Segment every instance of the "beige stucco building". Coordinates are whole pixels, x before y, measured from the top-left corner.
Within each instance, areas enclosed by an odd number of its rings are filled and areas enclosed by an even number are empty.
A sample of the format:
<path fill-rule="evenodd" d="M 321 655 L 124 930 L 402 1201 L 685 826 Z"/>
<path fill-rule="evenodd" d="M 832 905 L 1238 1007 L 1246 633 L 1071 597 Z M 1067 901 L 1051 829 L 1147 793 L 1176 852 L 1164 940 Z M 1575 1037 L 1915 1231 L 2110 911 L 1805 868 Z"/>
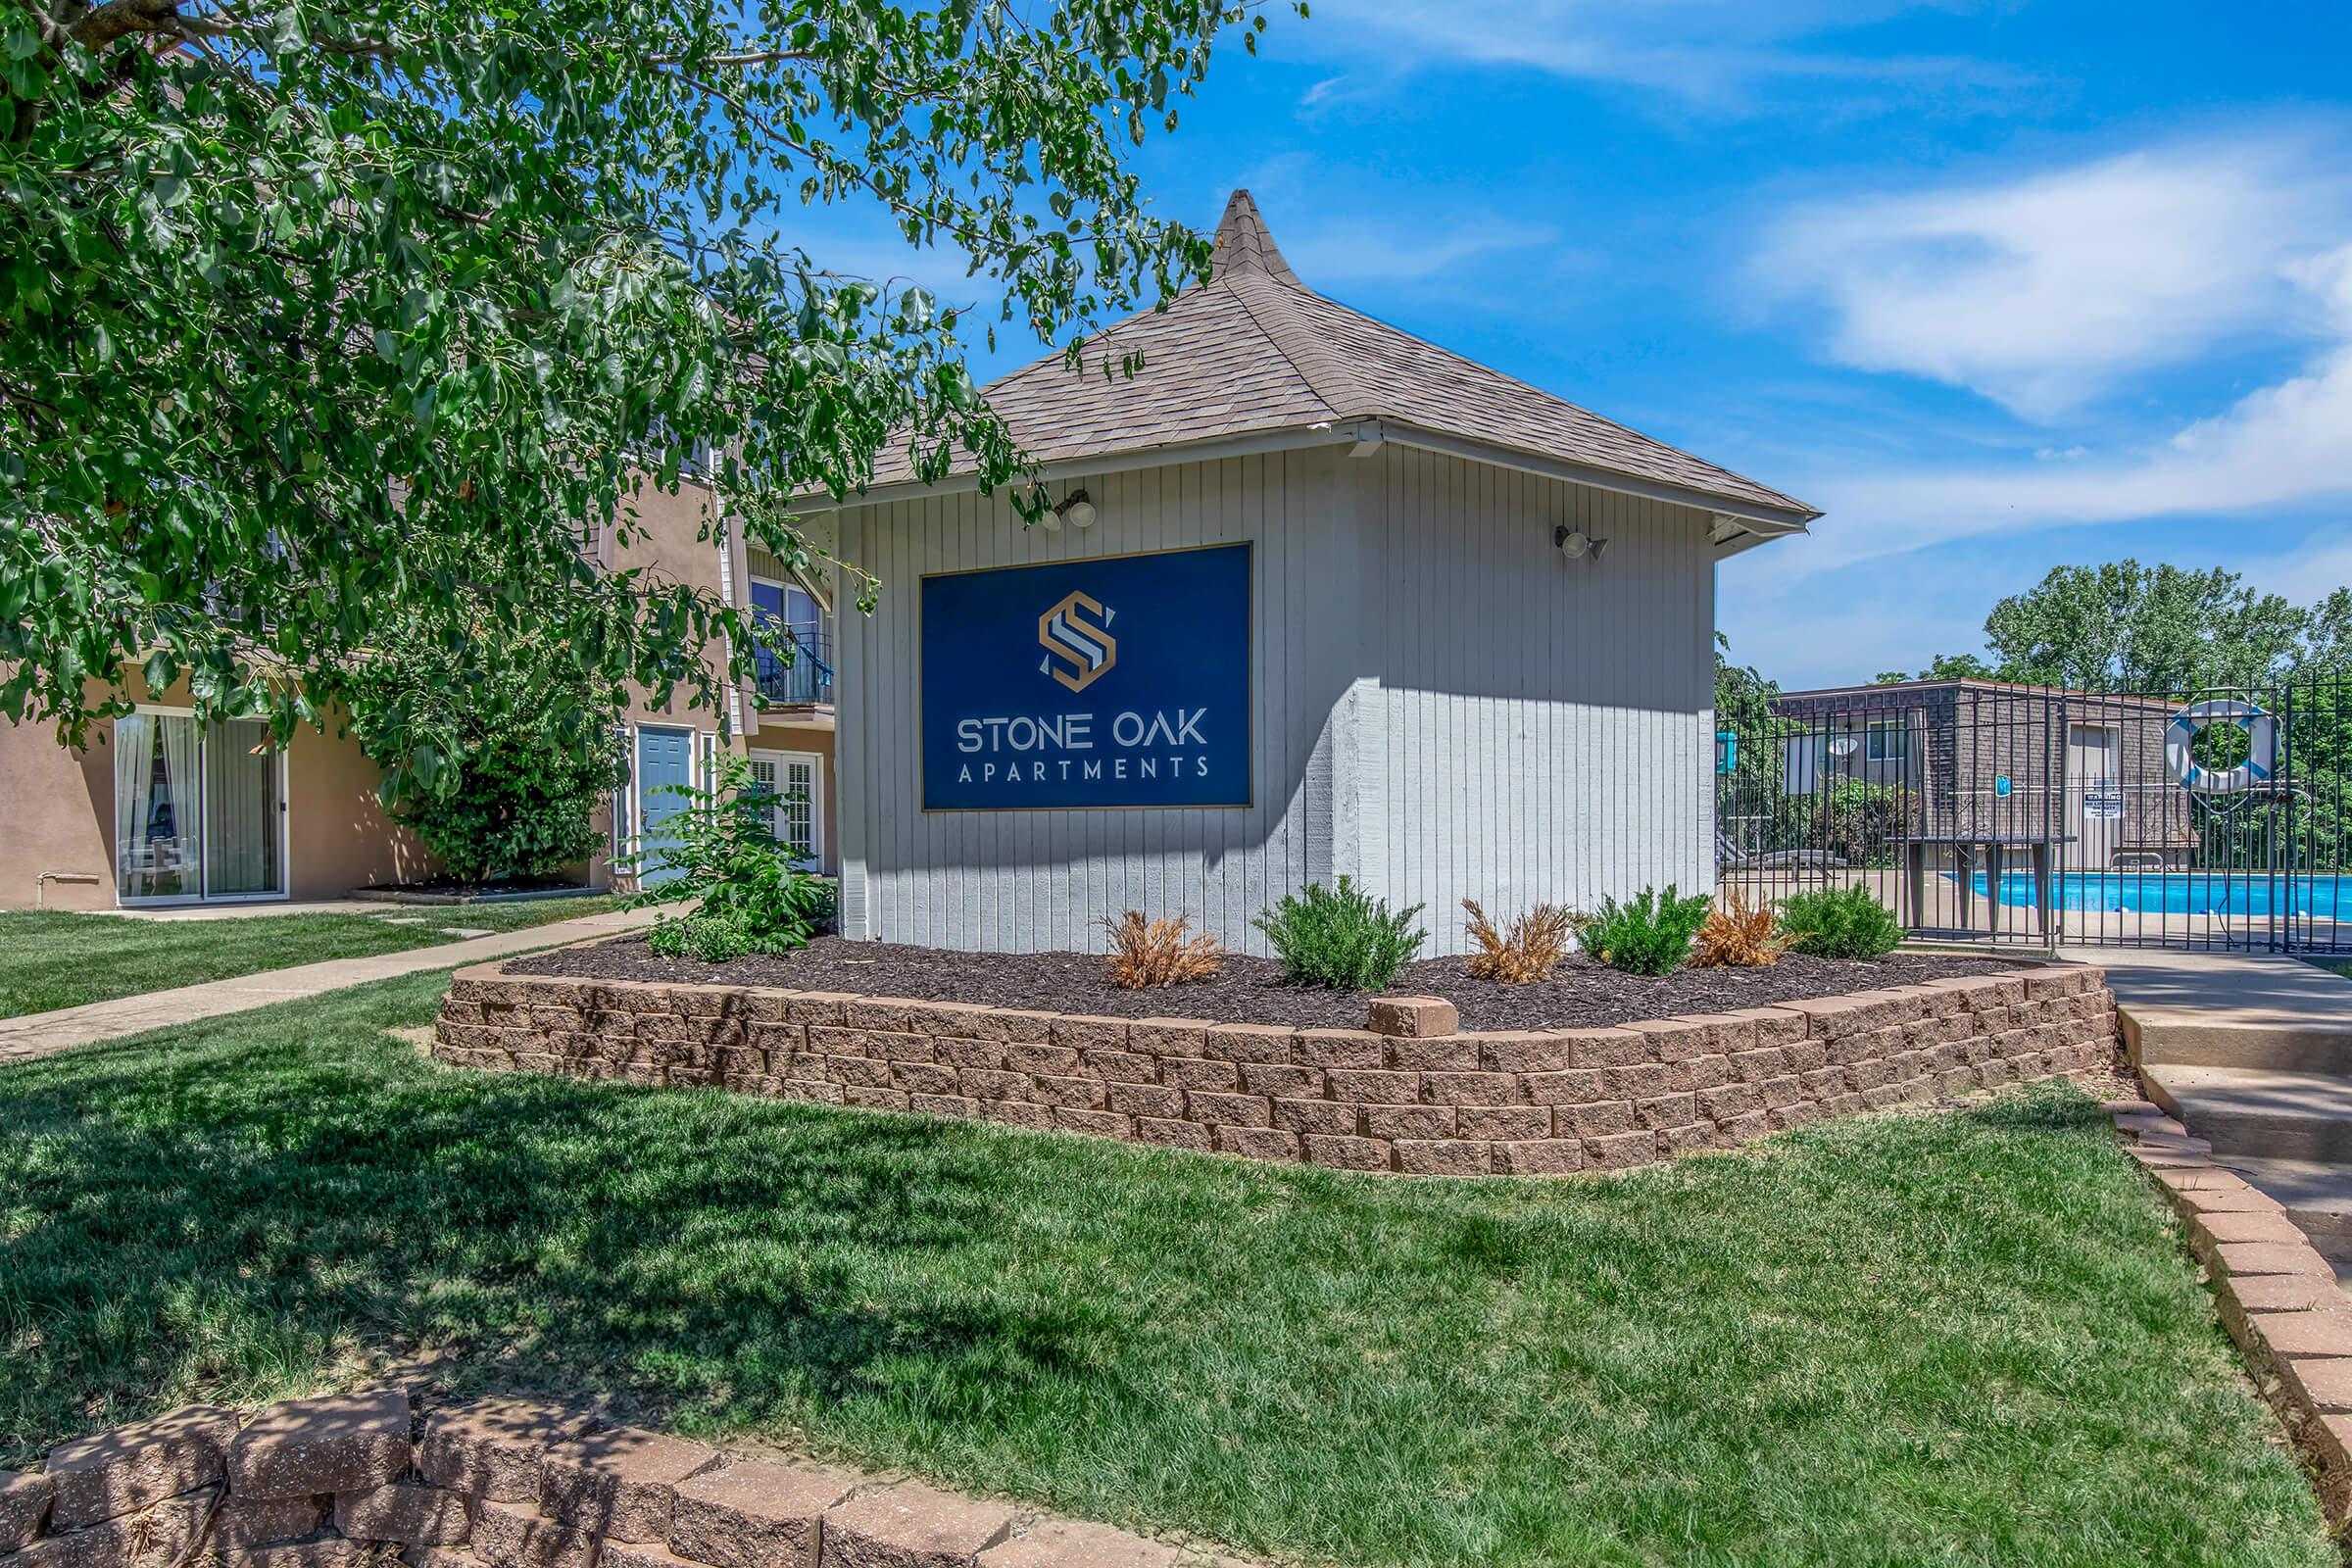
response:
<path fill-rule="evenodd" d="M 66 748 L 48 723 L 0 724 L 0 908 L 90 909 L 223 902 L 301 902 L 342 898 L 354 890 L 428 879 L 438 870 L 416 837 L 388 818 L 377 798 L 382 771 L 367 759 L 335 713 L 277 750 L 259 721 L 197 725 L 184 683 L 140 701 L 132 716 L 94 723 L 82 749 Z M 589 544 L 608 567 L 642 567 L 781 619 L 807 652 L 788 668 L 777 663 L 752 688 L 730 693 L 725 715 L 733 749 L 746 753 L 785 799 L 776 815 L 777 835 L 826 870 L 834 866 L 834 706 L 829 664 L 832 619 L 829 585 L 795 581 L 777 563 L 708 526 L 716 499 L 706 485 L 688 480 L 673 494 L 648 486 L 633 501 L 640 528 L 624 548 L 608 532 Z M 721 712 L 679 699 L 662 710 L 639 699 L 625 717 L 632 777 L 605 813 L 627 844 L 676 804 L 660 786 L 707 779 L 721 742 Z M 576 874 L 597 887 L 613 881 L 612 857 L 603 854 Z"/>

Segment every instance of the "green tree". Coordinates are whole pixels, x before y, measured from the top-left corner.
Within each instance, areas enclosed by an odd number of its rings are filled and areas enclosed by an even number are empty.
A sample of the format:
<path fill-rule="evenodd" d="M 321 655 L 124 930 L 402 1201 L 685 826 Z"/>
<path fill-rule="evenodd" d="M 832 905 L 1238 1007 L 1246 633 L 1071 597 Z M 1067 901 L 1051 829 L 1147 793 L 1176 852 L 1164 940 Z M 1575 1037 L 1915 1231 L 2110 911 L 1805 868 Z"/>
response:
<path fill-rule="evenodd" d="M 762 631 L 705 592 L 640 574 L 594 572 L 574 547 L 584 525 L 633 532 L 632 497 L 712 451 L 726 527 L 794 559 L 791 494 L 854 491 L 886 442 L 903 439 L 927 476 L 963 450 L 993 487 L 1020 472 L 1020 456 L 975 397 L 959 347 L 966 315 L 918 287 L 844 276 L 791 242 L 804 207 L 853 201 L 964 264 L 1002 320 L 1060 343 L 1102 317 L 1171 293 L 1206 270 L 1206 242 L 1149 214 L 1127 160 L 1152 128 L 1171 128 L 1221 36 L 1265 25 L 1248 0 L 953 0 L 941 5 L 861 0 L 564 0 L 514 8 L 421 0 L 18 0 L 0 9 L 0 713 L 55 719 L 69 740 L 135 695 L 116 672 L 128 660 L 155 685 L 186 672 L 207 711 L 268 714 L 282 734 L 317 717 L 395 613 L 440 619 L 429 635 L 544 639 L 601 686 L 631 680 L 700 702 L 749 671 Z M 403 759 L 430 741 L 391 729 L 385 742 Z M 725 649 L 727 671 L 706 671 L 704 649 Z M 1015 487 L 1031 515 L 1049 498 Z"/>
<path fill-rule="evenodd" d="M 1728 775 L 1718 773 L 1714 780 L 1718 832 L 1750 850 L 1779 847 L 1755 842 L 1755 826 L 1775 820 L 1787 797 L 1782 772 L 1781 739 L 1794 730 L 1788 721 L 1774 717 L 1773 706 L 1781 694 L 1781 687 L 1754 667 L 1734 663 L 1728 656 L 1729 638 L 1717 631 L 1715 639 L 1715 729 L 1734 736 L 1734 766 Z"/>
<path fill-rule="evenodd" d="M 591 856 L 601 841 L 592 815 L 628 777 L 614 722 L 622 694 L 598 686 L 542 634 L 499 641 L 468 625 L 435 614 L 398 614 L 382 625 L 352 686 L 352 726 L 364 750 L 379 760 L 404 745 L 412 765 L 387 772 L 388 803 L 457 880 L 472 883 L 549 876 Z"/>
<path fill-rule="evenodd" d="M 1937 655 L 1916 675 L 1900 671 L 1883 672 L 1875 678 L 1874 684 L 1893 684 L 1916 680 L 1937 681 L 1966 679 L 1994 680 L 2007 678 L 1999 668 L 1973 652 L 1959 655 Z"/>
<path fill-rule="evenodd" d="M 2091 691 L 2182 692 L 2210 686 L 2262 684 L 2281 676 L 2297 661 L 2310 614 L 2279 596 L 2247 588 L 2239 574 L 2219 568 L 2195 572 L 2164 564 L 2150 567 L 2129 559 L 2096 567 L 2055 567 L 2034 590 L 1999 600 L 1985 619 L 1986 637 L 2005 678 Z"/>
<path fill-rule="evenodd" d="M 1761 776 L 1768 772 L 1764 755 L 1772 724 L 1772 706 L 1782 693 L 1779 685 L 1752 666 L 1737 665 L 1728 659 L 1729 638 L 1719 631 L 1715 635 L 1714 706 L 1716 730 L 1737 736 L 1735 771 L 1741 777 Z"/>
<path fill-rule="evenodd" d="M 2300 679 L 2352 679 L 2352 588 L 2339 587 L 2310 611 L 2294 674 Z"/>

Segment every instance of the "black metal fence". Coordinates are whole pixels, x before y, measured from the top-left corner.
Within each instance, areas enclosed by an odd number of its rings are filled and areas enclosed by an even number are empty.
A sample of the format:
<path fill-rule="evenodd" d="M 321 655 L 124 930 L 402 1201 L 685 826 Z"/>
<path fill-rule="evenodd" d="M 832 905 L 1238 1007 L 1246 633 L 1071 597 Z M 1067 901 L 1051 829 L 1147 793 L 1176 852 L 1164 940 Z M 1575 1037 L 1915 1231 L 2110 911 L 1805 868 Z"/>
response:
<path fill-rule="evenodd" d="M 782 629 L 792 652 L 789 660 L 762 649 L 757 656 L 757 689 L 769 703 L 799 706 L 834 703 L 832 648 L 830 638 L 816 630 L 791 627 Z"/>
<path fill-rule="evenodd" d="M 2024 944 L 2153 945 L 2311 952 L 2352 952 L 2352 678 L 2339 676 L 2266 689 L 2145 695 L 2098 694 L 1972 681 L 1922 682 L 1780 697 L 1764 717 L 1719 735 L 1716 802 L 1718 878 L 1750 898 L 1779 900 L 1807 887 L 1866 885 L 1919 936 Z"/>

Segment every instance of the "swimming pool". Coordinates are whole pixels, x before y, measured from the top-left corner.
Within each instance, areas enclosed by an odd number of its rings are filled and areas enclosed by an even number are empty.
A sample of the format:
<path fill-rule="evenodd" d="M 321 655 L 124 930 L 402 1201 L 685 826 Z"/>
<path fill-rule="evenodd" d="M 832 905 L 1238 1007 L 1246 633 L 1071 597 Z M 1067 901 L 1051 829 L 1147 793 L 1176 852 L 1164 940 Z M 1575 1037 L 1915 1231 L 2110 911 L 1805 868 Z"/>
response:
<path fill-rule="evenodd" d="M 2279 877 L 2174 872 L 2146 873 L 2070 873 L 2057 880 L 2057 906 L 2070 910 L 2266 916 L 2276 912 L 2332 920 L 2340 909 L 2352 920 L 2352 873 Z M 2032 872 L 2003 872 L 1999 901 L 2007 906 L 2032 907 L 2034 902 Z M 1986 893 L 1986 876 L 1980 871 L 1973 876 L 1973 889 L 1980 897 Z"/>

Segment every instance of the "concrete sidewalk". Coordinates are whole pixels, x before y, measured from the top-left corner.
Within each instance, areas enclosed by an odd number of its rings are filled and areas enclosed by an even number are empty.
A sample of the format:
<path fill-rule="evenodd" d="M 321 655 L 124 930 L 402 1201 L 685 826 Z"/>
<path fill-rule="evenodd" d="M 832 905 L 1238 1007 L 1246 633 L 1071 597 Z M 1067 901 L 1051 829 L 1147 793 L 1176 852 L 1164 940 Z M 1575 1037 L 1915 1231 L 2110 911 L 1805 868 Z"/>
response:
<path fill-rule="evenodd" d="M 327 960 L 8 1019 L 0 1019 L 0 1065 L 49 1054 L 82 1045 L 245 1010 L 402 975 L 473 963 L 650 926 L 655 910 L 613 910 L 504 933 L 389 954 Z"/>
<path fill-rule="evenodd" d="M 2137 1051 L 2143 1033 L 2153 1031 L 2179 1044 L 2193 1039 L 2212 1045 L 2228 1038 L 2321 1034 L 2352 1036 L 2352 981 L 2283 955 L 2245 952 L 2070 948 L 2062 956 L 2105 968 L 2127 1041 Z"/>
<path fill-rule="evenodd" d="M 2118 1021 L 2146 1094 L 2209 1148 L 2213 1161 L 2235 1170 L 2274 1200 L 2344 1278 L 2352 1278 L 2352 982 L 2288 956 L 2265 954 L 2131 951 L 2082 955 L 2104 964 L 2118 1003 Z"/>

